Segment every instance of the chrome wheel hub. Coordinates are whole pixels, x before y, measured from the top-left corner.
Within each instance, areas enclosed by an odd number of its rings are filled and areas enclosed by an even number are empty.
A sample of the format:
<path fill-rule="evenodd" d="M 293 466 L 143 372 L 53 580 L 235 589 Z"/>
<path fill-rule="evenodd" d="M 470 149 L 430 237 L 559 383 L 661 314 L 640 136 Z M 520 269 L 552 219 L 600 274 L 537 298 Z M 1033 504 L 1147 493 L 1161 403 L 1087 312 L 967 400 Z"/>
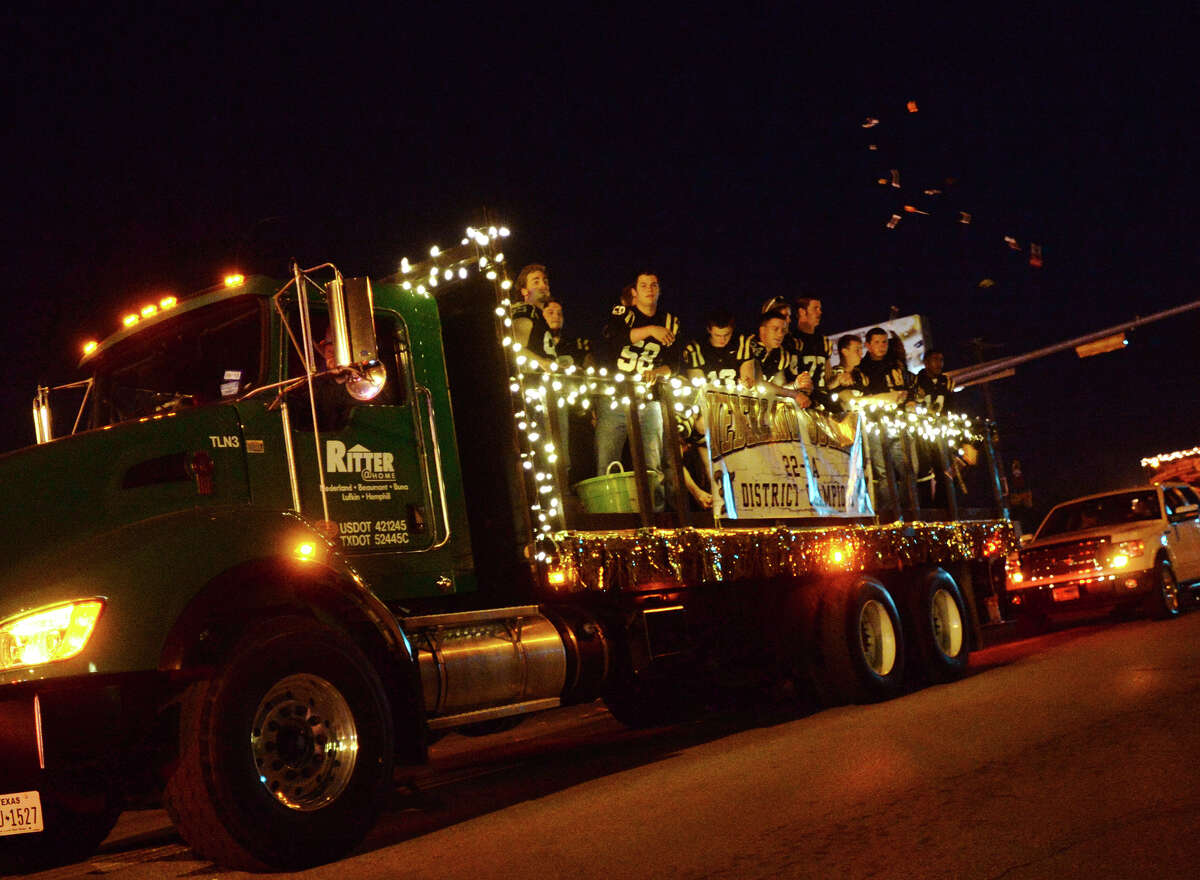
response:
<path fill-rule="evenodd" d="M 287 807 L 302 811 L 316 810 L 337 799 L 349 784 L 357 757 L 357 730 L 352 712 L 342 694 L 329 682 L 315 675 L 299 674 L 280 679 L 262 698 L 254 716 L 250 744 L 260 781 L 274 797 Z"/>

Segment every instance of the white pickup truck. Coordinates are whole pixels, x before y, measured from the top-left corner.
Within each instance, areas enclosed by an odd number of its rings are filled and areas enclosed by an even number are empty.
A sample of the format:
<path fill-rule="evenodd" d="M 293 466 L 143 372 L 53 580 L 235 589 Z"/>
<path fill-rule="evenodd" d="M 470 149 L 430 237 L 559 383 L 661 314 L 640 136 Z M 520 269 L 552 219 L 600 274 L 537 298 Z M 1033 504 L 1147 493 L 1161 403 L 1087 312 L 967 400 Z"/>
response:
<path fill-rule="evenodd" d="M 1009 559 L 1006 595 L 1006 616 L 1034 622 L 1110 608 L 1140 607 L 1153 616 L 1167 618 L 1178 616 L 1200 584 L 1200 499 L 1195 488 L 1185 483 L 1166 483 L 1087 496 L 1060 504 L 1049 512 L 1028 544 Z"/>

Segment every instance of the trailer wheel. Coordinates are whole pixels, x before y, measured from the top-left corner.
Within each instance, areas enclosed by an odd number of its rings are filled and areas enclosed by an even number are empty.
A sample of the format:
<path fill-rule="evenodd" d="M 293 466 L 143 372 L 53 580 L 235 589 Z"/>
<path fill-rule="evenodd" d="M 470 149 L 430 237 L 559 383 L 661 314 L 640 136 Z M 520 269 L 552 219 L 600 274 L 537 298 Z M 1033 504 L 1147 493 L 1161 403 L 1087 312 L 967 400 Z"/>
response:
<path fill-rule="evenodd" d="M 373 824 L 392 786 L 393 732 L 388 700 L 376 670 L 351 641 L 339 632 L 306 619 L 290 617 L 268 621 L 244 635 L 212 679 L 192 684 L 183 696 L 180 726 L 180 760 L 166 787 L 164 803 L 184 838 L 197 854 L 225 866 L 250 870 L 304 868 L 340 857 L 361 841 Z"/>
<path fill-rule="evenodd" d="M 826 704 L 873 702 L 889 699 L 899 694 L 904 684 L 905 646 L 903 629 L 895 603 L 884 585 L 868 575 L 851 581 L 835 593 L 821 610 L 819 658 L 815 676 L 819 698 Z"/>
<path fill-rule="evenodd" d="M 944 682 L 956 679 L 966 671 L 970 655 L 968 620 L 962 595 L 954 579 L 945 571 L 939 568 L 920 576 L 913 586 L 910 595 L 911 638 L 923 672 L 934 682 Z"/>

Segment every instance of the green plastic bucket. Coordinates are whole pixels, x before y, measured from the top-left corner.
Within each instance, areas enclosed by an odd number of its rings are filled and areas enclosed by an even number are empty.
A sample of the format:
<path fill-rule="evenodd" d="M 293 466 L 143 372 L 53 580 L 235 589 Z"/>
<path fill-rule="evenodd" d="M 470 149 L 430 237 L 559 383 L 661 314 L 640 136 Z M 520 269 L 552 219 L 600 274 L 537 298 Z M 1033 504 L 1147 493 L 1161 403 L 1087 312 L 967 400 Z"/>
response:
<path fill-rule="evenodd" d="M 606 474 L 581 481 L 574 486 L 585 510 L 590 513 L 635 513 L 640 511 L 634 472 L 624 471 L 620 461 L 615 461 L 609 464 Z M 652 492 L 662 478 L 657 472 L 652 472 L 650 483 Z M 613 472 L 614 465 L 618 472 Z"/>

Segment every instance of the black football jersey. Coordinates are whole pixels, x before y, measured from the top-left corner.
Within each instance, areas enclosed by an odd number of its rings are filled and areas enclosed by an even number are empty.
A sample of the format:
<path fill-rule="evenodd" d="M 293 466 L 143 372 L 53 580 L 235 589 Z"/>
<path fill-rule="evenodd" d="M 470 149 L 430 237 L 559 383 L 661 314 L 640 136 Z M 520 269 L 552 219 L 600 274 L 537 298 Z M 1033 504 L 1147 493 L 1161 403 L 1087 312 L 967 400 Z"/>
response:
<path fill-rule="evenodd" d="M 683 361 L 685 368 L 703 371 L 707 381 L 713 384 L 722 385 L 738 381 L 740 364 L 751 357 L 744 349 L 741 338 L 731 337 L 729 343 L 721 348 L 714 348 L 707 338 L 689 343 L 684 350 Z"/>
<path fill-rule="evenodd" d="M 532 326 L 529 339 L 528 348 L 537 354 L 549 360 L 555 360 L 557 356 L 554 336 L 545 320 L 542 311 L 531 303 L 521 302 L 513 305 L 510 310 L 510 316 L 514 322 L 519 318 L 525 318 L 531 320 Z"/>
<path fill-rule="evenodd" d="M 560 337 L 556 343 L 556 350 L 560 361 L 567 356 L 571 359 L 571 363 L 578 367 L 583 367 L 585 360 L 591 349 L 591 340 L 581 337 Z"/>
<path fill-rule="evenodd" d="M 817 333 L 808 333 L 801 331 L 796 331 L 795 338 L 799 347 L 798 351 L 799 367 L 802 372 L 807 372 L 812 379 L 815 389 L 824 389 L 826 385 L 826 376 L 828 363 L 831 351 L 831 345 L 825 337 Z"/>
<path fill-rule="evenodd" d="M 927 369 L 923 369 L 916 377 L 916 395 L 918 400 L 928 408 L 936 412 L 942 412 L 948 410 L 951 394 L 950 380 L 944 373 L 935 377 L 931 375 Z"/>
<path fill-rule="evenodd" d="M 637 307 L 617 305 L 613 309 L 606 327 L 605 334 L 609 341 L 615 361 L 614 367 L 624 373 L 639 374 L 660 366 L 677 367 L 678 353 L 680 348 L 678 319 L 669 313 L 661 311 L 652 316 L 644 315 Z M 645 326 L 663 326 L 675 334 L 676 340 L 671 346 L 664 346 L 651 336 L 635 343 L 630 341 L 630 331 Z"/>
<path fill-rule="evenodd" d="M 906 389 L 905 372 L 890 356 L 878 361 L 866 356 L 854 370 L 855 385 L 867 396 Z"/>
<path fill-rule="evenodd" d="M 799 376 L 799 369 L 796 355 L 787 351 L 782 346 L 768 352 L 762 342 L 755 337 L 750 337 L 748 346 L 753 358 L 759 361 L 764 379 L 784 385 L 789 385 Z"/>

